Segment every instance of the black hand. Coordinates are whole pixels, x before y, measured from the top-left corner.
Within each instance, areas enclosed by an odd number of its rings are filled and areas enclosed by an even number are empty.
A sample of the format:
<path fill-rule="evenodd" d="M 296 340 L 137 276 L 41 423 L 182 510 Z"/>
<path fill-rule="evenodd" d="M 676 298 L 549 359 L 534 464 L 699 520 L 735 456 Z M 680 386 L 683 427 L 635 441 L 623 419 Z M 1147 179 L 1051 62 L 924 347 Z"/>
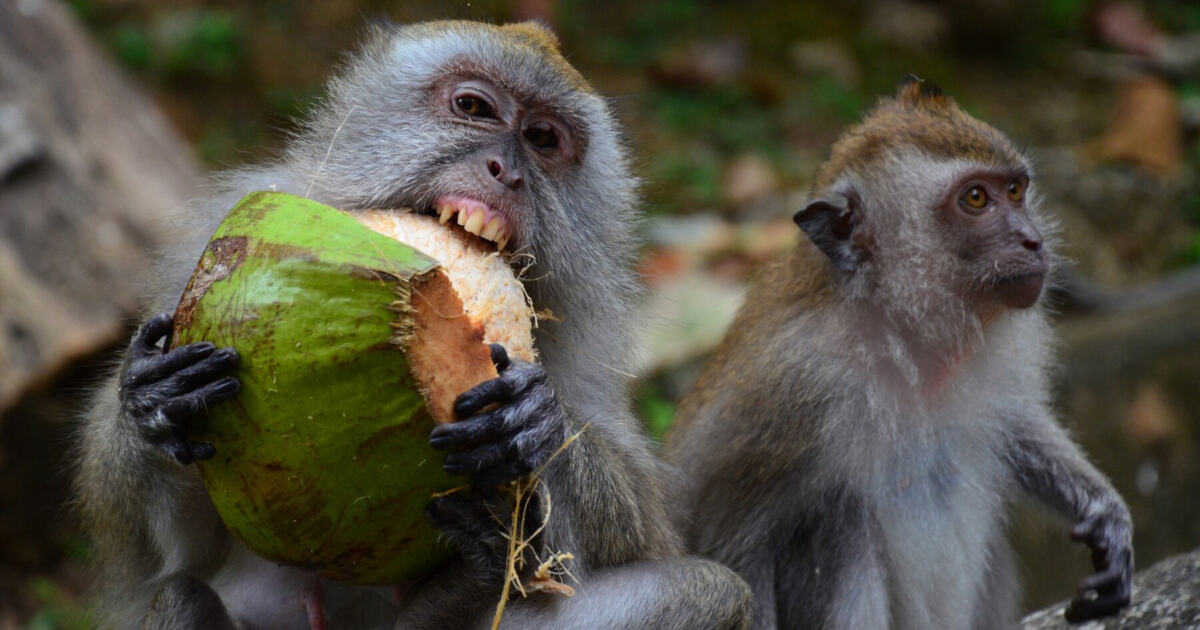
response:
<path fill-rule="evenodd" d="M 455 404 L 455 414 L 463 420 L 433 428 L 430 441 L 433 448 L 451 451 L 446 457 L 443 469 L 452 474 L 469 474 L 475 487 L 494 487 L 513 481 L 536 470 L 566 440 L 566 413 L 558 401 L 543 369 L 538 365 L 510 358 L 502 346 L 491 344 L 492 358 L 500 375 L 496 378 L 485 382 L 459 396 Z M 494 403 L 496 407 L 488 411 L 481 411 Z"/>
<path fill-rule="evenodd" d="M 1092 550 L 1092 563 L 1096 573 L 1082 580 L 1077 590 L 1079 596 L 1072 600 L 1064 615 L 1068 622 L 1077 623 L 1115 614 L 1130 603 L 1132 591 L 1133 553 L 1130 541 L 1132 529 L 1127 511 L 1121 506 L 1115 506 L 1085 519 L 1071 529 L 1071 539 L 1084 543 Z"/>
<path fill-rule="evenodd" d="M 120 379 L 120 396 L 123 408 L 148 441 L 182 464 L 213 457 L 215 450 L 211 444 L 186 439 L 187 421 L 206 412 L 209 406 L 233 396 L 240 390 L 240 384 L 236 378 L 224 375 L 238 362 L 238 354 L 231 348 L 217 349 L 213 344 L 205 342 L 191 344 L 168 351 L 157 347 L 173 327 L 171 315 L 162 312 L 147 321 L 133 337 Z"/>
<path fill-rule="evenodd" d="M 512 498 L 494 489 L 472 488 L 435 499 L 428 504 L 426 511 L 428 519 L 459 552 L 482 586 L 492 587 L 500 584 L 507 569 L 508 531 L 511 526 L 512 514 Z"/>

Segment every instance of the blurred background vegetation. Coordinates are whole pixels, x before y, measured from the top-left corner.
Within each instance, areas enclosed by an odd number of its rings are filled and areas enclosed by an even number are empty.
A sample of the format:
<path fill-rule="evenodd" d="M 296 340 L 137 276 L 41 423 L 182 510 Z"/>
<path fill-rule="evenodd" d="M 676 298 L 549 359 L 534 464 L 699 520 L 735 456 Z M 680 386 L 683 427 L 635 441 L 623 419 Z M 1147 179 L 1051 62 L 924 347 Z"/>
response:
<path fill-rule="evenodd" d="M 1200 52 L 1200 4 L 1184 0 L 1117 4 L 1072 0 L 970 0 L 963 2 L 724 2 L 700 0 L 501 0 L 390 2 L 380 0 L 244 1 L 69 0 L 73 13 L 113 60 L 150 93 L 210 169 L 226 168 L 275 156 L 299 116 L 319 98 L 322 82 L 371 20 L 413 21 L 446 17 L 499 21 L 538 17 L 554 26 L 567 56 L 613 101 L 645 182 L 647 251 L 643 271 L 650 292 L 638 405 L 653 434 L 660 435 L 740 298 L 749 271 L 797 238 L 788 218 L 802 203 L 810 180 L 837 134 L 910 71 L 939 84 L 970 111 L 1012 135 L 1035 155 L 1079 283 L 1111 301 L 1174 273 L 1188 273 L 1200 260 Z M 1066 366 L 1060 376 L 1060 406 L 1068 423 L 1132 503 L 1140 564 L 1200 545 L 1200 426 L 1198 342 L 1143 357 L 1118 345 L 1105 348 L 1112 369 L 1074 370 L 1073 365 L 1093 364 L 1087 320 L 1067 299 L 1063 308 Z M 13 525 L 0 545 L 0 630 L 87 627 L 87 613 L 80 597 L 87 548 L 66 511 L 63 475 L 44 477 L 43 500 L 22 503 L 5 518 L 46 524 L 35 531 Z M 1071 548 L 1063 531 L 1021 516 L 1014 537 L 1025 552 L 1027 608 L 1067 598 L 1086 569 L 1086 555 Z M 35 443 L 43 461 L 62 461 L 67 432 L 48 442 L 16 422 L 0 432 L 0 448 L 13 452 Z M 30 471 L 0 457 L 0 498 L 26 492 Z M 76 366 L 65 382 L 77 398 L 103 355 Z"/>

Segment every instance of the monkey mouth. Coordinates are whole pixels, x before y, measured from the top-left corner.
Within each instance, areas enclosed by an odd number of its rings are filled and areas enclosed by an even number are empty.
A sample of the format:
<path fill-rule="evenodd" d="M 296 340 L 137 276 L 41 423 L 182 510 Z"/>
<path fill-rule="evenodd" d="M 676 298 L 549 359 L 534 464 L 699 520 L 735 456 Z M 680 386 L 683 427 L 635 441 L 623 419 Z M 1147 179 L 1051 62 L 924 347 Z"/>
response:
<path fill-rule="evenodd" d="M 1045 271 L 1032 270 L 1023 272 L 1008 274 L 995 280 L 996 290 L 1003 303 L 1012 308 L 1022 309 L 1031 307 L 1039 298 L 1044 284 L 1045 276 Z"/>
<path fill-rule="evenodd" d="M 456 218 L 457 225 L 468 232 L 495 244 L 498 251 L 503 251 L 511 238 L 513 229 L 508 220 L 503 214 L 486 203 L 473 198 L 457 195 L 442 195 L 435 199 L 428 213 L 437 215 L 442 226 L 448 224 L 452 218 Z"/>

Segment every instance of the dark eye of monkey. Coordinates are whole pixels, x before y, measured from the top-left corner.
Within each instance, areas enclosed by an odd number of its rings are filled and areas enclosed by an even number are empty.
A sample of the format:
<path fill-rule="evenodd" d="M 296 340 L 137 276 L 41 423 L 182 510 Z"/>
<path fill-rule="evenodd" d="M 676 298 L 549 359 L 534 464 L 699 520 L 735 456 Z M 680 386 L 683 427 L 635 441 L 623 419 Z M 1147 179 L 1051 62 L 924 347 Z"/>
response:
<path fill-rule="evenodd" d="M 552 127 L 546 124 L 533 124 L 525 129 L 524 134 L 525 139 L 533 146 L 540 149 L 552 149 L 558 147 L 559 143 L 558 135 Z"/>
<path fill-rule="evenodd" d="M 460 95 L 455 98 L 454 102 L 459 111 L 468 116 L 473 118 L 494 119 L 497 117 L 493 108 L 485 99 L 470 95 Z"/>

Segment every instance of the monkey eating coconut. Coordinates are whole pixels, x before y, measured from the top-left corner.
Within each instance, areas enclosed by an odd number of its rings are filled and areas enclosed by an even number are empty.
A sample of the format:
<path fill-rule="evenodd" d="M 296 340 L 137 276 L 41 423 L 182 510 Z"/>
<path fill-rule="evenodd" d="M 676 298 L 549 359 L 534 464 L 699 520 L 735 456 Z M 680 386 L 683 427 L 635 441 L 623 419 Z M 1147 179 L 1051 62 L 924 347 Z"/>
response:
<path fill-rule="evenodd" d="M 175 312 L 174 346 L 203 340 L 236 348 L 243 359 L 236 372 L 243 388 L 237 398 L 214 406 L 194 430 L 196 439 L 215 444 L 217 456 L 198 465 L 214 505 L 229 531 L 256 553 L 274 561 L 312 569 L 330 578 L 366 584 L 387 584 L 418 578 L 450 557 L 452 550 L 436 543 L 437 531 L 425 520 L 424 507 L 432 495 L 456 486 L 427 445 L 432 424 L 453 421 L 453 402 L 459 394 L 496 375 L 487 343 L 501 343 L 511 355 L 533 362 L 533 311 L 519 280 L 490 244 L 460 229 L 439 225 L 438 218 L 395 211 L 342 212 L 316 202 L 283 193 L 259 192 L 245 197 L 224 220 L 209 243 Z"/>

